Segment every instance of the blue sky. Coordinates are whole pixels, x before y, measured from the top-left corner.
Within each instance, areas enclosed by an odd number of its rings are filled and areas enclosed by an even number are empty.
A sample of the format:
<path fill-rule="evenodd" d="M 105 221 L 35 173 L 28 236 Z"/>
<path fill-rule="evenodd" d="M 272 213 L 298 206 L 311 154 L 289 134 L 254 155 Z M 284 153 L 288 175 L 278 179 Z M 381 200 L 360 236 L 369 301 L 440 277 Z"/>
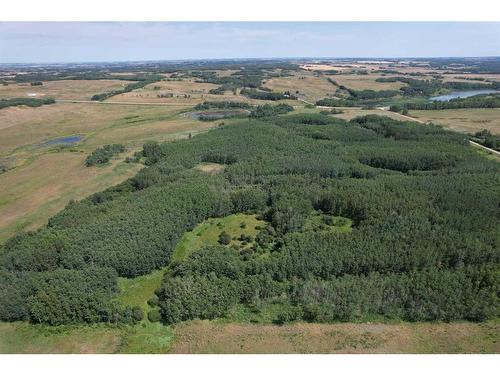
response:
<path fill-rule="evenodd" d="M 500 23 L 448 22 L 304 22 L 161 22 L 88 23 L 76 22 L 0 22 L 0 63 L 29 62 L 72 62 L 162 60 L 218 58 L 313 57 L 440 57 L 463 56 L 500 56 Z"/>

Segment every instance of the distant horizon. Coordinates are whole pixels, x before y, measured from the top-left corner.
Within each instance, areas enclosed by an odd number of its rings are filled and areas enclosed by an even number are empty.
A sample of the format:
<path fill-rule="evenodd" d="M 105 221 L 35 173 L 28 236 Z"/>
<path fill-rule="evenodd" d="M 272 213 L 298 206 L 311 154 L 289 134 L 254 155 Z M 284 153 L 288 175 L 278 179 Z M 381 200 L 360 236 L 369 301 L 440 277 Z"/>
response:
<path fill-rule="evenodd" d="M 423 60 L 427 59 L 431 60 L 446 59 L 500 59 L 500 55 L 493 55 L 489 56 L 485 55 L 483 56 L 416 56 L 392 57 L 348 56 L 337 57 L 315 56 L 278 57 L 239 57 L 217 58 L 200 58 L 178 59 L 162 59 L 140 60 L 116 60 L 90 61 L 57 61 L 35 62 L 0 62 L 0 66 L 15 65 L 65 65 L 80 64 L 84 65 L 99 64 L 155 63 L 167 63 L 202 61 L 239 61 L 258 60 L 262 61 L 291 60 L 323 60 L 327 61 L 344 60 L 358 60 L 362 59 L 371 60 Z"/>
<path fill-rule="evenodd" d="M 127 62 L 214 60 L 277 59 L 400 59 L 499 57 L 500 53 L 500 22 L 0 22 L 0 64 L 71 64 Z"/>

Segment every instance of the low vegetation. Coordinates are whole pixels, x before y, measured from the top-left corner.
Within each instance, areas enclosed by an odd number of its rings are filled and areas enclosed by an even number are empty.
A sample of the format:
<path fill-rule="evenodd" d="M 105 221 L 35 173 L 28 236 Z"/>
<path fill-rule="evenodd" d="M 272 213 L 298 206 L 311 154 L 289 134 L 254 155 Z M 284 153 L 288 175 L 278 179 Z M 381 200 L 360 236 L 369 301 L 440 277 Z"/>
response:
<path fill-rule="evenodd" d="M 0 99 L 0 109 L 15 106 L 20 106 L 22 105 L 30 107 L 39 107 L 43 105 L 54 104 L 55 99 L 48 97 L 39 99 L 37 98 L 20 98 L 4 99 Z"/>
<path fill-rule="evenodd" d="M 120 153 L 125 152 L 125 146 L 121 144 L 113 144 L 109 145 L 105 145 L 96 149 L 87 157 L 84 164 L 88 167 L 97 165 L 101 165 L 109 162 L 111 158 Z"/>

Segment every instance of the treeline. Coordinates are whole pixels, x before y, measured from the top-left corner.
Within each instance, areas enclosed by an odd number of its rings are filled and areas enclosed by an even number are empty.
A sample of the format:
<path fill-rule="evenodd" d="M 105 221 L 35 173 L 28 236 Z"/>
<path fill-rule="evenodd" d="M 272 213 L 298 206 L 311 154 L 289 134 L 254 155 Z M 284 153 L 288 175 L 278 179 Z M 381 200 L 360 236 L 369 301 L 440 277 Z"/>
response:
<path fill-rule="evenodd" d="M 482 94 L 484 95 L 477 95 L 465 98 L 455 98 L 448 101 L 433 101 L 425 103 L 412 102 L 401 104 L 395 104 L 390 106 L 390 110 L 396 112 L 401 112 L 405 110 L 433 110 L 450 109 L 473 108 L 500 108 L 500 95 Z"/>
<path fill-rule="evenodd" d="M 262 91 L 254 89 L 243 89 L 240 93 L 245 96 L 252 99 L 267 100 L 274 101 L 288 99 L 296 99 L 296 96 L 295 96 L 289 92 L 278 92 Z"/>
<path fill-rule="evenodd" d="M 218 109 L 250 109 L 252 106 L 248 103 L 243 102 L 227 101 L 205 101 L 205 102 L 197 104 L 194 108 L 196 110 L 207 110 L 215 108 Z"/>
<path fill-rule="evenodd" d="M 490 148 L 494 150 L 500 151 L 500 135 L 496 134 L 493 134 L 489 131 L 485 129 L 477 132 L 471 136 L 471 139 L 476 142 L 486 147 Z"/>
<path fill-rule="evenodd" d="M 114 96 L 133 91 L 134 90 L 142 88 L 152 83 L 160 81 L 163 77 L 158 75 L 154 75 L 140 81 L 126 85 L 123 89 L 114 90 L 100 94 L 96 94 L 91 97 L 91 100 L 96 101 L 102 101 Z"/>
<path fill-rule="evenodd" d="M 54 104 L 55 100 L 49 97 L 39 98 L 20 98 L 4 99 L 0 99 L 0 109 L 13 106 L 18 106 L 23 105 L 31 107 L 38 107 L 43 105 Z"/>
<path fill-rule="evenodd" d="M 134 74 L 118 75 L 103 71 L 78 71 L 70 70 L 66 71 L 43 72 L 38 72 L 18 74 L 15 75 L 14 82 L 19 83 L 28 83 L 48 81 L 71 80 L 113 80 L 136 81 L 144 81 L 149 79 L 150 74 Z"/>
<path fill-rule="evenodd" d="M 464 136 L 432 125 L 424 127 L 413 122 L 402 122 L 379 116 L 363 116 L 349 122 L 323 114 L 267 115 L 268 107 L 263 106 L 261 119 L 238 120 L 237 126 L 227 124 L 188 140 L 166 143 L 146 142 L 140 156 L 148 166 L 126 182 L 69 205 L 38 231 L 16 235 L 3 245 L 0 260 L 0 319 L 51 323 L 135 320 L 132 308 L 118 307 L 110 302 L 116 290 L 116 276 L 134 277 L 168 265 L 169 271 L 158 293 L 161 320 L 169 324 L 188 319 L 225 317 L 236 307 L 279 323 L 301 319 L 318 322 L 347 321 L 379 317 L 414 321 L 463 320 L 480 321 L 498 316 L 500 169 L 497 163 L 473 151 Z M 240 212 L 257 214 L 267 223 L 258 227 L 254 245 L 246 248 L 223 244 L 196 251 L 184 260 L 172 263 L 170 257 L 182 234 L 210 217 L 221 217 Z M 317 216 L 353 222 L 349 231 L 339 231 L 327 224 L 310 225 Z M 225 164 L 224 173 L 210 175 L 195 168 L 201 161 Z"/>
<path fill-rule="evenodd" d="M 272 105 L 268 104 L 256 106 L 250 113 L 250 117 L 255 118 L 259 118 L 270 117 L 291 112 L 294 110 L 293 106 L 286 104 L 282 103 L 277 105 Z"/>
<path fill-rule="evenodd" d="M 89 155 L 87 157 L 84 164 L 88 167 L 97 165 L 101 165 L 107 163 L 110 159 L 116 155 L 125 151 L 125 146 L 121 144 L 113 144 L 109 145 L 105 145 L 96 149 Z"/>

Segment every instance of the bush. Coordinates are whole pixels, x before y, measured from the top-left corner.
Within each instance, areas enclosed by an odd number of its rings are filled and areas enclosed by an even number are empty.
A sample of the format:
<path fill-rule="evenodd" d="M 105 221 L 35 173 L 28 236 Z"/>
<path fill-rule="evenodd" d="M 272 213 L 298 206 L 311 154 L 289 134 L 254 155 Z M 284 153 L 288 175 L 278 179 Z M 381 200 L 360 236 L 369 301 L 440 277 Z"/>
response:
<path fill-rule="evenodd" d="M 139 307 L 137 306 L 132 308 L 132 316 L 135 322 L 136 321 L 140 321 L 143 319 L 144 315 L 143 310 Z"/>
<path fill-rule="evenodd" d="M 108 163 L 107 162 L 114 156 L 125 151 L 125 146 L 121 144 L 114 144 L 110 145 L 106 145 L 95 150 L 87 157 L 85 163 L 87 167 Z"/>
<path fill-rule="evenodd" d="M 159 301 L 158 296 L 155 294 L 147 301 L 148 305 L 149 305 L 153 307 L 157 306 Z"/>
<path fill-rule="evenodd" d="M 151 322 L 159 322 L 161 319 L 161 315 L 159 311 L 160 310 L 155 309 L 154 310 L 150 310 L 148 313 L 148 320 Z"/>
<path fill-rule="evenodd" d="M 231 240 L 231 236 L 226 232 L 224 231 L 220 233 L 219 237 L 218 242 L 223 245 L 227 245 L 230 244 Z"/>

